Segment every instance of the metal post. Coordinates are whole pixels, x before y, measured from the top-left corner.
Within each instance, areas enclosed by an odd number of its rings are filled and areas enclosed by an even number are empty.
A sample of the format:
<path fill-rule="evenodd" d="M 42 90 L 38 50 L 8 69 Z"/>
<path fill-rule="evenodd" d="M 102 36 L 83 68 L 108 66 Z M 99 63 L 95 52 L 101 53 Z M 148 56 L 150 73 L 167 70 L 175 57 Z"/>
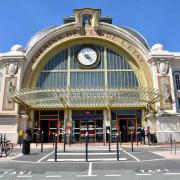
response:
<path fill-rule="evenodd" d="M 41 152 L 43 152 L 43 130 L 41 133 Z"/>
<path fill-rule="evenodd" d="M 171 155 L 172 153 L 172 134 L 170 134 L 170 139 L 171 151 Z"/>
<path fill-rule="evenodd" d="M 117 161 L 119 161 L 119 135 L 120 134 L 116 133 L 116 139 L 117 151 Z"/>
<path fill-rule="evenodd" d="M 6 140 L 6 134 L 4 134 L 4 144 Z"/>
<path fill-rule="evenodd" d="M 155 146 L 155 134 L 154 132 L 153 138 L 154 148 Z"/>
<path fill-rule="evenodd" d="M 86 139 L 86 144 L 85 142 L 86 146 L 86 162 L 88 162 L 88 133 L 87 131 L 85 135 Z"/>
<path fill-rule="evenodd" d="M 20 148 L 22 145 L 22 137 L 23 136 L 19 135 L 19 142 Z"/>
<path fill-rule="evenodd" d="M 121 141 L 122 143 L 121 136 L 121 130 L 120 132 L 119 139 L 120 145 L 121 147 Z"/>
<path fill-rule="evenodd" d="M 57 134 L 55 134 L 55 162 L 57 162 Z"/>
<path fill-rule="evenodd" d="M 54 148 L 55 138 L 55 133 L 53 131 L 52 135 L 53 134 L 52 138 L 53 146 Z"/>
<path fill-rule="evenodd" d="M 131 130 L 131 141 L 132 153 L 133 151 L 133 132 Z"/>
<path fill-rule="evenodd" d="M 176 142 L 174 138 L 174 142 L 175 154 L 176 156 Z"/>
<path fill-rule="evenodd" d="M 38 133 L 36 133 L 36 148 L 38 145 Z"/>
<path fill-rule="evenodd" d="M 65 151 L 66 139 L 66 133 L 64 131 L 64 153 Z"/>
<path fill-rule="evenodd" d="M 110 132 L 108 132 L 109 145 L 109 152 L 111 152 L 111 143 L 110 136 Z"/>
<path fill-rule="evenodd" d="M 137 131 L 137 138 L 136 136 L 137 144 L 137 148 L 138 146 L 138 135 L 139 133 Z"/>
<path fill-rule="evenodd" d="M 1 133 L 1 156 L 2 158 L 2 154 L 3 142 L 3 135 Z"/>

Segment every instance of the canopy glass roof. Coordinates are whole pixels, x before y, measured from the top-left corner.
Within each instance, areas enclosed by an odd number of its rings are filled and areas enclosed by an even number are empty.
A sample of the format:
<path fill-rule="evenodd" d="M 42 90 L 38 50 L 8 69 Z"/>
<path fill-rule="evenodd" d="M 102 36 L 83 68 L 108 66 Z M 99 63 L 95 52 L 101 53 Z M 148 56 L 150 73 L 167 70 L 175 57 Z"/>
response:
<path fill-rule="evenodd" d="M 104 89 L 99 88 L 94 89 L 90 88 L 83 89 L 61 88 L 31 88 L 21 89 L 17 91 L 10 95 L 14 102 L 25 105 L 29 108 L 33 109 L 42 108 L 96 108 L 105 108 L 128 107 L 145 107 L 149 105 L 159 101 L 161 97 L 161 93 L 157 90 L 153 89 L 138 87 L 140 88 L 132 89 Z"/>

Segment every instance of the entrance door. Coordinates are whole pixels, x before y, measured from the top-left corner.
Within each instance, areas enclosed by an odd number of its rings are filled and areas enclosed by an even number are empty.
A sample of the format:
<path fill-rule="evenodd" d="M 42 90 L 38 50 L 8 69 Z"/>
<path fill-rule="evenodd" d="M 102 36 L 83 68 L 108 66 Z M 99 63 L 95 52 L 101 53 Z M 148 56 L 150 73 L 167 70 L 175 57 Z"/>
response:
<path fill-rule="evenodd" d="M 103 142 L 104 137 L 103 132 L 103 115 L 102 111 L 90 111 L 87 116 L 87 112 L 85 111 L 73 111 L 72 119 L 73 121 L 73 140 L 74 142 L 78 142 L 80 143 L 85 142 L 85 136 L 87 131 L 88 133 L 89 142 L 95 143 L 98 142 Z"/>
<path fill-rule="evenodd" d="M 40 125 L 41 133 L 43 130 L 43 142 L 52 142 L 53 140 L 53 136 L 56 134 L 58 134 L 58 126 L 59 128 L 58 124 L 58 120 L 43 120 L 39 121 L 41 122 L 41 127 Z"/>
<path fill-rule="evenodd" d="M 131 139 L 131 132 L 133 132 L 133 136 L 134 140 L 136 138 L 137 128 L 137 119 L 136 114 L 132 115 L 133 114 L 129 115 L 124 115 L 120 114 L 122 115 L 117 115 L 116 124 L 116 132 L 119 133 L 121 132 L 121 138 L 122 142 L 129 142 Z"/>
<path fill-rule="evenodd" d="M 53 137 L 56 133 L 58 137 L 58 142 L 61 142 L 63 140 L 64 126 L 64 112 L 62 111 L 55 111 L 49 110 L 45 111 L 41 110 L 43 111 L 37 111 L 35 112 L 36 116 L 35 115 L 35 120 L 37 123 L 37 127 L 34 127 L 34 131 L 36 129 L 40 129 L 40 132 L 44 131 L 43 132 L 43 142 L 52 142 L 53 138 Z"/>
<path fill-rule="evenodd" d="M 121 132 L 121 141 L 123 142 L 127 142 L 127 121 L 125 120 L 118 120 L 118 133 Z"/>

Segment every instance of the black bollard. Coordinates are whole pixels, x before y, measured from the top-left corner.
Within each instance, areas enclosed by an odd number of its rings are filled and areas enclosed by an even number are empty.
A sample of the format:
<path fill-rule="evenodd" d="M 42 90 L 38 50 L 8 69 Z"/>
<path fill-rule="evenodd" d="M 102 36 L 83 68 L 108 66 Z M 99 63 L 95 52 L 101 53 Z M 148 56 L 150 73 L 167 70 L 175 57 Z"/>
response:
<path fill-rule="evenodd" d="M 36 148 L 38 145 L 38 133 L 36 133 Z"/>
<path fill-rule="evenodd" d="M 3 140 L 3 135 L 1 133 L 1 140 L 0 138 L 1 144 L 1 158 L 2 156 L 2 150 L 3 144 L 2 146 Z"/>
<path fill-rule="evenodd" d="M 88 132 L 86 132 L 85 137 L 86 141 L 85 145 L 86 143 L 86 162 L 88 162 Z"/>
<path fill-rule="evenodd" d="M 175 154 L 176 156 L 176 142 L 174 138 L 174 142 Z"/>
<path fill-rule="evenodd" d="M 138 146 L 138 131 L 137 134 L 137 138 L 136 136 L 137 144 L 137 148 Z"/>
<path fill-rule="evenodd" d="M 22 144 L 23 139 L 21 135 L 19 141 L 20 139 L 20 146 L 21 148 Z"/>
<path fill-rule="evenodd" d="M 108 132 L 109 142 L 109 152 L 111 152 L 111 139 L 110 132 Z"/>
<path fill-rule="evenodd" d="M 57 162 L 57 134 L 55 134 L 55 162 Z"/>
<path fill-rule="evenodd" d="M 117 161 L 119 161 L 119 135 L 120 134 L 116 133 L 116 139 L 117 151 Z"/>
<path fill-rule="evenodd" d="M 6 140 L 6 134 L 4 134 L 4 144 Z"/>
<path fill-rule="evenodd" d="M 172 153 L 172 134 L 170 134 L 170 141 L 171 151 L 171 155 Z"/>
<path fill-rule="evenodd" d="M 131 143 L 132 153 L 133 151 L 133 132 L 131 130 Z"/>
<path fill-rule="evenodd" d="M 154 148 L 155 146 L 155 134 L 154 132 L 153 138 Z"/>
<path fill-rule="evenodd" d="M 66 150 L 66 133 L 64 131 L 64 153 Z"/>
<path fill-rule="evenodd" d="M 41 133 L 41 152 L 43 152 L 43 130 Z"/>
<path fill-rule="evenodd" d="M 53 131 L 52 135 L 52 139 L 53 145 L 54 148 L 55 138 L 55 133 Z"/>
<path fill-rule="evenodd" d="M 119 141 L 121 147 L 121 141 L 122 143 L 121 136 L 121 130 L 119 136 Z"/>

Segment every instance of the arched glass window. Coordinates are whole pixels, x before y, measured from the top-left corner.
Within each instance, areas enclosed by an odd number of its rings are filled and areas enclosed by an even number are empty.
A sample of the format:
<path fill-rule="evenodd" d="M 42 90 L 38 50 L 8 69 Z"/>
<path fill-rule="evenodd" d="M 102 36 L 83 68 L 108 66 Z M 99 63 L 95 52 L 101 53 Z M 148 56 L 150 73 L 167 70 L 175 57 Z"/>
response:
<path fill-rule="evenodd" d="M 174 75 L 175 85 L 177 90 L 180 90 L 180 72 L 175 72 Z"/>
<path fill-rule="evenodd" d="M 127 88 L 131 88 L 133 89 L 138 87 L 139 85 L 137 77 L 128 60 L 123 56 L 106 47 L 99 45 L 94 45 L 99 54 L 100 61 L 95 67 L 91 68 L 82 68 L 77 60 L 77 52 L 81 45 L 75 45 L 65 49 L 57 53 L 51 58 L 49 60 L 42 70 L 38 79 L 37 83 L 37 87 L 45 87 L 47 88 L 52 87 L 61 88 L 61 87 L 65 88 L 69 87 L 74 88 L 103 88 L 107 87 L 110 89 Z"/>

